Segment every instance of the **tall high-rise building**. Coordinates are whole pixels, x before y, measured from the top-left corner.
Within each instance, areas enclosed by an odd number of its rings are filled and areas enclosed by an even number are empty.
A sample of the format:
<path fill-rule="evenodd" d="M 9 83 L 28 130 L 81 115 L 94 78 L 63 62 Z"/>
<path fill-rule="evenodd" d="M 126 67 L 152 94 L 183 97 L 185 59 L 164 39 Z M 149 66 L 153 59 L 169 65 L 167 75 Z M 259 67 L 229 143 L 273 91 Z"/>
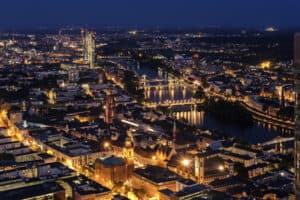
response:
<path fill-rule="evenodd" d="M 295 175 L 295 191 L 296 199 L 300 199 L 300 34 L 296 34 L 295 36 L 294 51 L 294 76 L 296 97 L 295 114 L 295 132 L 294 130 L 295 138 L 295 142 L 294 151 L 295 151 L 294 155 Z"/>
<path fill-rule="evenodd" d="M 95 33 L 87 30 L 88 29 L 82 29 L 81 32 L 83 47 L 83 57 L 84 63 L 89 65 L 92 69 L 94 67 L 95 59 Z"/>

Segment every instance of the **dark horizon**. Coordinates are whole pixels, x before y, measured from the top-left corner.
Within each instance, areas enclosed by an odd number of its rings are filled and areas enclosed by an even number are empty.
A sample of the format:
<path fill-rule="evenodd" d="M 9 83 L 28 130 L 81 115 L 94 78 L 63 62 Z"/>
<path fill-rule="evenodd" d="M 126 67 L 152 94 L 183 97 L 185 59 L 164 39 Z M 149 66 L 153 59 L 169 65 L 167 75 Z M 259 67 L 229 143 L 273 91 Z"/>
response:
<path fill-rule="evenodd" d="M 300 28 L 300 23 L 295 19 L 300 19 L 300 14 L 298 11 L 300 7 L 300 1 L 296 0 L 289 0 L 285 1 L 277 0 L 255 0 L 249 1 L 229 0 L 216 0 L 202 1 L 192 0 L 187 3 L 180 0 L 169 0 L 163 1 L 155 0 L 144 2 L 133 0 L 127 2 L 119 0 L 105 1 L 90 0 L 84 2 L 79 0 L 67 1 L 62 2 L 58 0 L 46 1 L 41 2 L 34 0 L 15 0 L 7 2 L 1 2 L 3 9 L 0 15 L 0 30 L 39 29 L 46 27 L 61 27 L 71 25 L 98 28 L 109 27 L 154 28 L 166 29 L 170 28 L 174 29 L 183 28 L 206 28 L 210 27 L 225 28 L 241 28 L 260 29 L 271 26 L 281 29 L 291 29 Z"/>

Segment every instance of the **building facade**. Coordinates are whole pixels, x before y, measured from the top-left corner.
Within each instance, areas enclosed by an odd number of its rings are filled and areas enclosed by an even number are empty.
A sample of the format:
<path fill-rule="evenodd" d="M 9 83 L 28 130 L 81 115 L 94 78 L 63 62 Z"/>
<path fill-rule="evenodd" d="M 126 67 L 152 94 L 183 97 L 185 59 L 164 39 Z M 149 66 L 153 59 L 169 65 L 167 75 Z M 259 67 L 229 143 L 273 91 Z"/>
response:
<path fill-rule="evenodd" d="M 128 180 L 127 179 L 127 170 L 126 165 L 127 165 L 125 160 L 121 158 L 113 156 L 101 160 L 99 159 L 96 160 L 95 165 L 95 175 L 98 181 L 103 185 L 107 187 L 111 188 L 116 184 L 123 183 Z"/>

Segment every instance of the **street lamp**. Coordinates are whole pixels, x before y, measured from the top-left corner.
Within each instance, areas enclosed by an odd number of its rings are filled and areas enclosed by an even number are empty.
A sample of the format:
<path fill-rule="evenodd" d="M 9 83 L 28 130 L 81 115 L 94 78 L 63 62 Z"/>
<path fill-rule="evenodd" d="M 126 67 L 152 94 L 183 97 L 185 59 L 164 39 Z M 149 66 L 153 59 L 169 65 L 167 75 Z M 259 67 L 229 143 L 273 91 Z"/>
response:
<path fill-rule="evenodd" d="M 157 159 L 156 156 L 153 155 L 152 158 L 153 162 L 154 161 Z"/>
<path fill-rule="evenodd" d="M 103 146 L 104 146 L 105 149 L 108 149 L 110 147 L 110 143 L 108 142 L 104 142 Z"/>
<path fill-rule="evenodd" d="M 181 162 L 183 166 L 188 167 L 190 164 L 190 160 L 186 159 L 183 159 Z"/>
<path fill-rule="evenodd" d="M 221 165 L 217 168 L 221 171 L 224 171 L 224 167 L 225 166 Z"/>

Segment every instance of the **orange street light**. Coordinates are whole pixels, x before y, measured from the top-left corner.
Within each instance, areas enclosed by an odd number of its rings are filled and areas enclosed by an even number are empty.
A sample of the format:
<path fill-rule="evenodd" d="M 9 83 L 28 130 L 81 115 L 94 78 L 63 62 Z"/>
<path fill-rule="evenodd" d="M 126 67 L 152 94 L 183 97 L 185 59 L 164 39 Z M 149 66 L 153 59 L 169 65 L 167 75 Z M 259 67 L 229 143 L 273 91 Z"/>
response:
<path fill-rule="evenodd" d="M 188 159 L 183 159 L 181 162 L 182 165 L 186 167 L 188 167 L 190 164 L 190 160 Z"/>
<path fill-rule="evenodd" d="M 106 142 L 103 143 L 103 147 L 106 149 L 108 149 L 110 147 L 110 143 L 106 141 Z"/>
<path fill-rule="evenodd" d="M 224 171 L 224 167 L 225 166 L 221 165 L 217 168 L 221 171 Z"/>

